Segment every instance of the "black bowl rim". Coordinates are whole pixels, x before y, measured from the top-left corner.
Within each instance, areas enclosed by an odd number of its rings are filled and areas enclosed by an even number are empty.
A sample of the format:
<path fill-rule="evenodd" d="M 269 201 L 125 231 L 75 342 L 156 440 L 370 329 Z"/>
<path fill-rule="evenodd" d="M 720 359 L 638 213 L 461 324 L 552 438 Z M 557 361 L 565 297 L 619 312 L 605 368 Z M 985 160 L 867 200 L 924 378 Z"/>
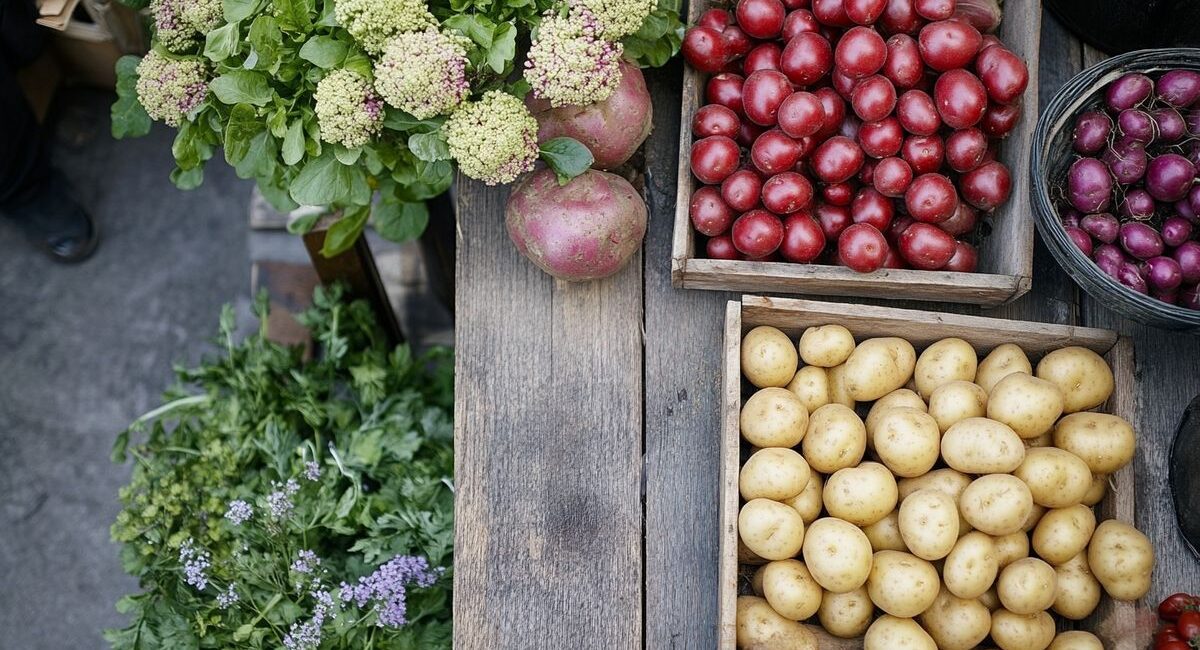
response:
<path fill-rule="evenodd" d="M 1139 322 L 1161 325 L 1177 329 L 1200 329 L 1200 311 L 1169 304 L 1129 289 L 1098 269 L 1093 261 L 1075 246 L 1059 222 L 1056 209 L 1048 196 L 1049 170 L 1046 162 L 1048 144 L 1078 110 L 1093 100 L 1109 77 L 1113 80 L 1129 72 L 1151 72 L 1163 69 L 1185 67 L 1200 70 L 1200 48 L 1162 48 L 1135 51 L 1107 59 L 1080 72 L 1066 83 L 1055 93 L 1040 116 L 1034 132 L 1030 161 L 1030 178 L 1034 194 L 1032 199 L 1035 222 L 1042 237 L 1059 264 L 1078 285 L 1095 298 L 1105 299 L 1105 306 Z"/>

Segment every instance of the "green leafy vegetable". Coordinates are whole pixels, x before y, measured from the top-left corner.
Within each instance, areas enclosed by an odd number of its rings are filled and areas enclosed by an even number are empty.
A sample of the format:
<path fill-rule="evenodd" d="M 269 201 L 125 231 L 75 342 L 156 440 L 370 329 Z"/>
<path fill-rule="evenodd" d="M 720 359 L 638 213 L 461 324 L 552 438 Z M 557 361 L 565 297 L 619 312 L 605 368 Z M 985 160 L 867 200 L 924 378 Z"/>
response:
<path fill-rule="evenodd" d="M 581 142 L 569 137 L 556 137 L 541 145 L 540 151 L 541 157 L 554 172 L 560 185 L 566 185 L 570 180 L 583 173 L 590 168 L 594 161 L 592 154 Z"/>

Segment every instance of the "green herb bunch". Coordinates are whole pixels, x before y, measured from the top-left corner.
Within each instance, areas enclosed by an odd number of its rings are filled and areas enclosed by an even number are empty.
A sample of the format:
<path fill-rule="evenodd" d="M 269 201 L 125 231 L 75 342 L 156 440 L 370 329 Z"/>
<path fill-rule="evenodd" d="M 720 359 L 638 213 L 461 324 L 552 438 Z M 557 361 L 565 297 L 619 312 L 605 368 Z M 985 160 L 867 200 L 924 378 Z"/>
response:
<path fill-rule="evenodd" d="M 430 217 L 423 201 L 448 190 L 455 169 L 490 184 L 511 182 L 541 157 L 565 180 L 586 170 L 593 160 L 587 148 L 571 138 L 556 138 L 538 145 L 536 121 L 521 100 L 528 91 L 556 106 L 606 100 L 619 82 L 621 56 L 643 66 L 661 66 L 678 51 L 683 31 L 678 15 L 680 0 L 122 0 L 136 8 L 149 7 L 153 29 L 153 48 L 144 58 L 124 57 L 117 63 L 118 99 L 111 110 L 114 137 L 145 135 L 155 119 L 179 129 L 172 147 L 176 165 L 170 177 L 182 189 L 201 185 L 204 167 L 219 148 L 241 178 L 254 178 L 265 199 L 282 212 L 308 204 L 344 212 L 327 236 L 324 253 L 330 256 L 349 248 L 369 221 L 386 238 L 403 242 L 422 233 Z M 293 232 L 307 231 L 319 214 L 292 223 Z"/>
<path fill-rule="evenodd" d="M 123 508 L 112 528 L 126 571 L 140 579 L 142 592 L 122 598 L 117 608 L 131 618 L 129 626 L 104 633 L 114 649 L 286 648 L 290 650 L 450 648 L 450 600 L 453 533 L 452 368 L 450 351 L 441 348 L 416 358 L 405 345 L 388 350 L 365 302 L 346 303 L 337 288 L 317 291 L 313 308 L 302 317 L 322 352 L 316 359 L 304 360 L 299 349 L 282 347 L 265 339 L 265 326 L 242 343 L 234 342 L 232 310 L 222 313 L 219 342 L 224 353 L 192 369 L 177 369 L 180 386 L 167 392 L 164 404 L 140 418 L 116 440 L 114 461 L 134 460 L 132 481 L 120 491 Z M 258 313 L 265 325 L 265 300 L 258 301 Z"/>

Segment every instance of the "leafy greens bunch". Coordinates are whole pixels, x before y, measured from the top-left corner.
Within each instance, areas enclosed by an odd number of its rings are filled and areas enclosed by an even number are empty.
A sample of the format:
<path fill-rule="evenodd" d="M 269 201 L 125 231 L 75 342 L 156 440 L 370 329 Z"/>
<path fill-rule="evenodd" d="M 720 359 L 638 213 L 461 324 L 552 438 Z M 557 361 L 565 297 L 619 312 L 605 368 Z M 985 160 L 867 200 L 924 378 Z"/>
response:
<path fill-rule="evenodd" d="M 176 164 L 170 179 L 185 190 L 202 184 L 204 165 L 219 147 L 241 178 L 254 178 L 265 199 L 282 212 L 310 204 L 344 211 L 326 238 L 325 255 L 348 249 L 370 219 L 384 237 L 402 242 L 422 233 L 429 217 L 423 201 L 447 190 L 456 165 L 464 174 L 490 184 L 510 183 L 541 157 L 565 180 L 586 170 L 593 161 L 587 147 L 568 137 L 538 143 L 537 123 L 522 100 L 528 92 L 554 106 L 591 104 L 609 98 L 619 82 L 622 56 L 644 66 L 661 66 L 678 50 L 682 34 L 678 0 L 122 0 L 136 7 L 149 7 L 153 25 L 153 48 L 144 58 L 124 57 L 117 63 L 118 99 L 111 112 L 114 137 L 145 135 L 154 119 L 179 129 L 172 148 Z M 318 214 L 292 224 L 294 232 L 310 229 Z"/>
<path fill-rule="evenodd" d="M 324 354 L 306 362 L 298 349 L 282 347 L 265 339 L 265 300 L 257 306 L 264 326 L 241 344 L 234 341 L 232 310 L 222 314 L 219 341 L 224 353 L 193 369 L 177 369 L 181 386 L 167 392 L 165 404 L 138 419 L 115 443 L 114 460 L 134 459 L 132 481 L 120 491 L 123 507 L 112 528 L 126 571 L 140 579 L 142 592 L 121 598 L 117 608 L 131 617 L 129 626 L 104 633 L 114 650 L 229 648 L 285 648 L 289 650 L 449 648 L 453 529 L 452 368 L 450 351 L 442 348 L 416 359 L 405 345 L 387 350 L 365 302 L 344 303 L 337 289 L 317 291 L 314 308 L 302 317 Z"/>

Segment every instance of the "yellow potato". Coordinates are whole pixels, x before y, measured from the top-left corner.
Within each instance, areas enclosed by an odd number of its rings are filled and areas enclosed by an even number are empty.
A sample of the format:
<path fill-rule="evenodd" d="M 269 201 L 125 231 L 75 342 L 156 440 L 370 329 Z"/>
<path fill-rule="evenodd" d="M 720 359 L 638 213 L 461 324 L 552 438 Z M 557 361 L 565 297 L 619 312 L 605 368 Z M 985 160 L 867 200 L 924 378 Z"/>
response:
<path fill-rule="evenodd" d="M 901 534 L 905 544 L 915 556 L 928 560 L 937 560 L 946 557 L 954 547 L 959 537 L 958 527 L 959 515 L 957 505 L 952 497 L 938 490 L 929 488 L 911 494 L 900 505 L 898 522 Z"/>
<path fill-rule="evenodd" d="M 1085 550 L 1096 527 L 1096 519 L 1092 509 L 1080 503 L 1073 506 L 1049 510 L 1034 529 L 1031 539 L 1032 547 L 1039 557 L 1053 565 L 1065 563 Z"/>
<path fill-rule="evenodd" d="M 754 596 L 738 596 L 736 604 L 736 645 L 739 650 L 774 650 L 780 648 L 786 648 L 798 650 L 817 650 L 818 646 L 816 636 L 802 624 L 783 617 L 774 611 L 765 599 Z"/>
<path fill-rule="evenodd" d="M 1029 487 L 1035 503 L 1051 508 L 1061 508 L 1081 503 L 1092 484 L 1092 476 L 1087 464 L 1077 456 L 1067 451 L 1054 447 L 1027 448 L 1022 464 L 1014 470 L 1013 474 L 1025 482 Z"/>
<path fill-rule="evenodd" d="M 1024 459 L 1025 448 L 1016 433 L 1006 425 L 986 418 L 968 418 L 953 425 L 941 439 L 941 453 L 947 465 L 963 473 L 976 474 L 1006 473 L 1015 470 Z"/>
<path fill-rule="evenodd" d="M 1088 563 L 1091 571 L 1109 595 L 1118 600 L 1135 600 L 1142 597 L 1149 590 L 1151 574 L 1155 563 L 1154 549 L 1144 534 L 1127 524 L 1114 520 L 1106 520 L 1098 525 L 1088 547 Z"/>
<path fill-rule="evenodd" d="M 982 596 L 993 584 L 998 574 L 999 565 L 995 542 L 990 536 L 974 530 L 961 537 L 945 559 L 942 572 L 945 585 L 953 595 L 963 599 L 973 599 Z"/>
<path fill-rule="evenodd" d="M 1039 523 L 1042 517 L 1049 509 L 1039 504 L 1034 503 L 1031 508 L 1030 512 L 1022 526 L 1022 531 L 1026 533 L 1031 533 Z"/>
<path fill-rule="evenodd" d="M 874 605 L 870 599 L 865 586 L 848 592 L 840 593 L 825 592 L 817 616 L 822 627 L 833 636 L 841 638 L 853 638 L 862 636 L 874 618 Z"/>
<path fill-rule="evenodd" d="M 874 553 L 872 566 L 866 584 L 872 602 L 888 614 L 901 618 L 915 617 L 929 607 L 937 597 L 940 581 L 937 571 L 928 561 L 904 552 L 886 550 Z"/>
<path fill-rule="evenodd" d="M 801 493 L 795 497 L 783 501 L 801 515 L 805 525 L 809 524 L 820 516 L 823 505 L 823 480 L 819 474 L 813 472 L 810 476 L 809 482 Z"/>
<path fill-rule="evenodd" d="M 740 428 L 742 437 L 756 447 L 795 447 L 805 435 L 809 420 L 807 409 L 795 394 L 782 388 L 765 388 L 757 391 L 747 399 L 740 412 Z"/>
<path fill-rule="evenodd" d="M 1093 634 L 1088 631 L 1066 631 L 1058 634 L 1049 646 L 1048 650 L 1105 650 L 1101 641 Z"/>
<path fill-rule="evenodd" d="M 972 480 L 969 476 L 950 468 L 940 468 L 919 477 L 902 479 L 898 483 L 898 497 L 902 502 L 907 496 L 921 489 L 930 488 L 936 489 L 952 497 L 957 503 L 962 492 Z M 970 531 L 972 527 L 959 512 L 959 531 L 960 535 Z"/>
<path fill-rule="evenodd" d="M 1033 438 L 1026 438 L 1022 439 L 1023 444 L 1025 445 L 1026 449 L 1050 447 L 1053 446 L 1053 432 L 1052 430 Z"/>
<path fill-rule="evenodd" d="M 1022 438 L 1035 438 L 1051 430 L 1063 411 L 1064 397 L 1059 385 L 1022 373 L 1013 373 L 996 383 L 988 396 L 987 417 L 1006 424 Z"/>
<path fill-rule="evenodd" d="M 776 328 L 767 326 L 758 326 L 747 333 L 741 341 L 741 369 L 746 378 L 757 388 L 786 386 L 795 375 L 798 365 L 798 354 L 796 348 L 786 334 Z"/>
<path fill-rule="evenodd" d="M 1068 414 L 1059 421 L 1054 431 L 1054 445 L 1066 450 L 1081 458 L 1095 474 L 1109 474 L 1127 465 L 1134 456 L 1136 443 L 1134 430 L 1128 422 L 1115 415 L 1088 412 Z"/>
<path fill-rule="evenodd" d="M 1032 497 L 1028 488 L 1019 478 L 1006 474 L 989 474 L 975 479 L 963 492 L 960 498 L 959 507 L 965 519 L 976 529 L 993 536 L 1005 535 L 1021 530 L 1033 506 Z"/>
<path fill-rule="evenodd" d="M 862 528 L 871 544 L 873 550 L 877 552 L 883 550 L 908 551 L 899 528 L 899 510 L 894 510 L 879 521 Z"/>
<path fill-rule="evenodd" d="M 905 388 L 901 388 L 891 392 L 873 403 L 864 421 L 867 433 L 868 450 L 873 447 L 872 438 L 875 424 L 884 413 L 892 408 L 899 407 L 908 407 L 923 411 L 928 411 L 925 402 L 913 391 Z"/>
<path fill-rule="evenodd" d="M 1033 368 L 1027 356 L 1018 345 L 1007 343 L 997 347 L 979 363 L 974 381 L 989 394 L 996 383 L 1010 374 L 1020 372 L 1031 375 L 1033 374 Z"/>
<path fill-rule="evenodd" d="M 870 572 L 873 554 L 870 543 L 865 534 L 856 526 L 846 521 L 831 517 L 826 517 L 817 520 L 810 526 L 804 541 L 803 550 L 806 565 L 815 580 L 828 592 L 843 593 L 855 590 L 864 585 Z"/>
<path fill-rule="evenodd" d="M 841 469 L 857 466 L 865 453 L 866 441 L 866 431 L 862 421 L 854 411 L 840 404 L 829 404 L 820 408 L 811 415 L 802 445 L 802 454 L 813 470 L 827 474 L 831 474 Z"/>
<path fill-rule="evenodd" d="M 766 498 L 778 501 L 784 501 L 799 495 L 808 484 L 811 472 L 807 463 L 799 453 L 787 448 L 766 448 L 755 452 L 745 463 L 739 473 L 739 489 L 742 498 L 747 501 L 757 498 Z"/>
<path fill-rule="evenodd" d="M 738 564 L 757 565 L 765 564 L 768 561 L 757 555 L 747 547 L 739 535 L 737 542 Z"/>
<path fill-rule="evenodd" d="M 1089 489 L 1082 500 L 1083 505 L 1094 506 L 1101 502 L 1106 494 L 1108 485 L 1109 477 L 1106 475 L 1097 475 L 1093 474 Z"/>
<path fill-rule="evenodd" d="M 847 521 L 858 526 L 867 526 L 877 522 L 895 509 L 898 498 L 898 489 L 893 475 L 881 463 L 865 462 L 856 467 L 840 469 L 827 479 L 823 492 L 823 499 L 826 509 L 831 516 Z"/>
<path fill-rule="evenodd" d="M 1092 573 L 1087 561 L 1086 552 L 1081 553 L 1055 568 L 1057 579 L 1057 590 L 1053 610 L 1061 616 L 1073 620 L 1081 620 L 1091 615 L 1101 600 L 1101 585 Z"/>
<path fill-rule="evenodd" d="M 993 612 L 1001 608 L 1001 605 L 994 586 L 993 586 L 977 599 L 980 603 L 987 607 L 989 611 Z"/>
<path fill-rule="evenodd" d="M 881 616 L 872 623 L 866 632 L 863 642 L 863 650 L 937 650 L 936 643 L 920 625 L 911 619 L 893 617 L 885 614 Z"/>
<path fill-rule="evenodd" d="M 873 448 L 880 459 L 896 476 L 909 478 L 926 474 L 939 459 L 941 435 L 936 421 L 924 411 L 907 407 L 894 407 L 880 414 L 875 424 L 872 436 Z"/>
<path fill-rule="evenodd" d="M 940 650 L 973 650 L 990 634 L 991 620 L 990 611 L 976 599 L 965 599 L 957 597 L 943 586 L 932 605 L 921 614 L 918 621 L 934 640 Z"/>
<path fill-rule="evenodd" d="M 1016 614 L 1032 614 L 1049 609 L 1054 602 L 1057 592 L 1057 578 L 1053 567 L 1040 559 L 1028 557 L 1016 561 L 1004 568 L 999 574 L 997 581 L 997 593 L 1005 609 Z"/>
<path fill-rule="evenodd" d="M 807 366 L 800 368 L 786 388 L 797 395 L 810 413 L 831 402 L 829 381 L 827 371 L 823 368 L 815 366 Z"/>
<path fill-rule="evenodd" d="M 849 393 L 846 384 L 845 374 L 846 368 L 845 363 L 826 370 L 829 392 L 829 403 L 840 404 L 851 409 L 856 408 L 856 401 Z"/>
<path fill-rule="evenodd" d="M 857 401 L 871 401 L 876 400 L 903 386 L 912 374 L 916 359 L 915 352 L 910 344 L 903 339 L 893 337 L 868 339 L 858 345 L 846 361 L 844 379 L 847 395 Z"/>
<path fill-rule="evenodd" d="M 993 611 L 991 632 L 992 640 L 1003 650 L 1045 650 L 1053 640 L 1056 630 L 1053 618 L 1046 611 L 1025 615 L 1017 614 L 1004 609 Z"/>
<path fill-rule="evenodd" d="M 798 347 L 800 356 L 807 365 L 829 368 L 839 365 L 845 362 L 855 348 L 854 337 L 848 329 L 840 325 L 827 325 L 818 327 L 810 327 L 806 329 L 799 340 Z"/>
<path fill-rule="evenodd" d="M 976 375 L 978 360 L 975 350 L 970 344 L 960 338 L 947 338 L 934 343 L 924 350 L 918 358 L 915 365 L 914 378 L 918 392 L 924 399 L 929 399 L 936 388 L 953 381 L 964 381 L 973 382 Z"/>
<path fill-rule="evenodd" d="M 985 416 L 988 402 L 988 395 L 980 386 L 968 381 L 952 381 L 941 385 L 930 394 L 928 411 L 937 423 L 940 431 L 944 433 L 953 425 L 965 419 Z"/>
<path fill-rule="evenodd" d="M 1103 404 L 1114 390 L 1114 378 L 1111 370 L 1103 358 L 1093 351 L 1082 347 L 1072 346 L 1053 351 L 1045 356 L 1037 365 L 1036 376 L 1060 386 L 1064 397 L 1064 413 L 1073 413 L 1090 409 Z"/>
<path fill-rule="evenodd" d="M 762 498 L 751 500 L 742 506 L 738 519 L 738 531 L 740 537 L 750 551 L 766 560 L 779 560 L 795 557 L 801 548 L 805 537 L 804 523 L 798 512 L 784 504 Z"/>
<path fill-rule="evenodd" d="M 762 592 L 767 601 L 775 611 L 786 618 L 798 621 L 808 619 L 816 613 L 820 605 L 823 591 L 812 577 L 804 563 L 794 559 L 772 561 L 762 568 Z"/>
<path fill-rule="evenodd" d="M 996 550 L 996 555 L 998 568 L 1002 569 L 1017 560 L 1029 556 L 1030 545 L 1028 535 L 1022 531 L 1017 531 L 1012 533 L 993 537 Z"/>

